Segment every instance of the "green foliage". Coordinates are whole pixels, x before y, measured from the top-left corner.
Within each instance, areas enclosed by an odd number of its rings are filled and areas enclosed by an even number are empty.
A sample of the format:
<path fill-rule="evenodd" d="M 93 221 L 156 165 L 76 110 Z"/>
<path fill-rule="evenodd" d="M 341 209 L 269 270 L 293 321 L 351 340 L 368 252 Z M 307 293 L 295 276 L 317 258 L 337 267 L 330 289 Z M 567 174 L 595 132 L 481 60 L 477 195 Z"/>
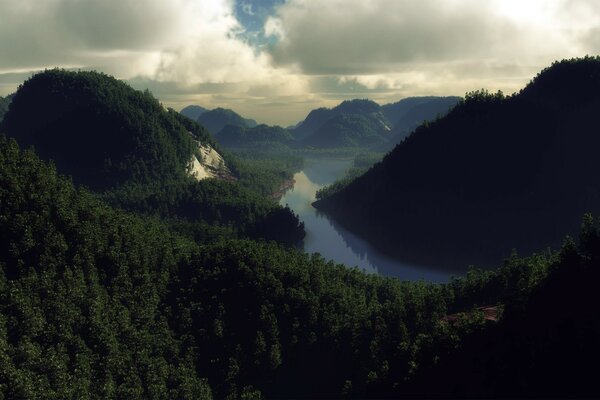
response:
<path fill-rule="evenodd" d="M 277 126 L 269 126 L 263 124 L 253 127 L 248 127 L 229 125 L 225 126 L 215 137 L 220 144 L 227 148 L 264 150 L 273 150 L 279 148 L 284 148 L 294 145 L 294 139 L 288 130 Z"/>
<path fill-rule="evenodd" d="M 61 173 L 71 175 L 76 183 L 83 184 L 101 193 L 101 197 L 112 205 L 144 215 L 151 215 L 167 219 L 180 233 L 201 242 L 224 236 L 235 236 L 274 239 L 290 244 L 298 242 L 303 236 L 303 228 L 293 213 L 256 194 L 233 183 L 213 180 L 198 183 L 186 175 L 186 168 L 199 143 L 220 150 L 215 141 L 204 127 L 172 110 L 165 110 L 150 93 L 137 91 L 120 81 L 97 72 L 70 72 L 62 70 L 53 70 L 35 75 L 20 87 L 2 126 L 24 146 L 33 145 L 42 158 L 53 160 Z M 31 110 L 36 110 L 36 118 L 31 118 Z M 243 168 L 237 168 L 237 174 L 244 174 Z M 273 176 L 263 175 L 265 180 Z"/>
<path fill-rule="evenodd" d="M 0 143 L 0 356 L 0 388 L 4 398 L 71 398 L 75 397 L 164 398 L 210 398 L 210 390 L 206 382 L 195 375 L 189 354 L 172 335 L 160 314 L 161 302 L 169 281 L 169 271 L 176 267 L 177 260 L 191 253 L 193 246 L 170 233 L 162 224 L 137 218 L 112 210 L 84 191 L 77 191 L 69 181 L 60 177 L 30 152 L 20 152 L 16 144 L 2 139 Z"/>
<path fill-rule="evenodd" d="M 21 86 L 13 99 L 12 105 L 3 122 L 2 129 L 8 135 L 16 138 L 22 146 L 34 146 L 42 158 L 53 160 L 61 171 L 73 176 L 74 180 L 95 189 L 112 188 L 128 181 L 147 182 L 170 179 L 182 175 L 194 149 L 194 144 L 179 116 L 173 112 L 166 112 L 155 98 L 148 92 L 140 92 L 113 78 L 97 72 L 72 72 L 56 69 L 34 75 Z M 35 118 L 31 117 L 35 109 Z"/>
<path fill-rule="evenodd" d="M 238 152 L 228 154 L 232 171 L 238 178 L 238 183 L 241 187 L 252 190 L 265 197 L 274 197 L 280 192 L 282 187 L 291 180 L 295 172 L 299 171 L 303 165 L 303 159 L 296 155 L 289 154 L 262 153 L 258 152 L 236 151 Z"/>
<path fill-rule="evenodd" d="M 8 110 L 9 104 L 9 100 L 0 96 L 0 122 L 1 122 L 4 116 L 4 115 Z"/>
<path fill-rule="evenodd" d="M 128 214 L 109 207 L 84 190 L 77 189 L 29 151 L 20 151 L 15 143 L 1 139 L 0 144 L 0 392 L 4 398 L 205 398 L 320 397 L 406 397 L 460 394 L 498 396 L 550 393 L 592 396 L 597 393 L 588 365 L 598 354 L 598 315 L 594 296 L 600 258 L 600 229 L 591 217 L 585 217 L 579 246 L 568 240 L 560 252 L 521 260 L 513 257 L 496 272 L 471 271 L 466 278 L 446 285 L 402 282 L 369 274 L 271 243 L 260 243 L 248 240 L 223 240 L 200 246 L 170 231 L 162 221 Z M 489 323 L 472 307 L 502 302 L 506 308 L 499 323 Z M 465 317 L 450 325 L 444 318 L 450 312 L 462 312 Z M 542 374 L 552 374 L 550 389 L 544 391 Z M 516 365 L 520 380 L 510 373 Z M 486 359 L 483 370 L 476 360 Z M 478 375 L 467 374 L 472 370 L 483 371 Z"/>

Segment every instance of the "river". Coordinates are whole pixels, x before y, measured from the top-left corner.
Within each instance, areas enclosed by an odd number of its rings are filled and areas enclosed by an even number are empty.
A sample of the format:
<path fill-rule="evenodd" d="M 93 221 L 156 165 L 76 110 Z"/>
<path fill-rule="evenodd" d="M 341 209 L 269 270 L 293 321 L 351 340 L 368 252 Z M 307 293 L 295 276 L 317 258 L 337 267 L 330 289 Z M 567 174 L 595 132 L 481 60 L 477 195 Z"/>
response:
<path fill-rule="evenodd" d="M 412 281 L 421 280 L 433 282 L 446 282 L 450 280 L 451 272 L 439 270 L 426 266 L 414 264 L 391 258 L 383 254 L 360 237 L 348 231 L 324 214 L 319 212 L 310 204 L 316 200 L 316 191 L 325 186 L 344 176 L 346 170 L 351 166 L 352 160 L 342 159 L 306 159 L 304 169 L 294 175 L 295 184 L 292 189 L 288 190 L 280 200 L 280 204 L 289 206 L 299 217 L 305 226 L 306 236 L 303 243 L 305 251 L 309 253 L 319 253 L 325 258 L 352 267 L 356 266 L 368 272 Z"/>

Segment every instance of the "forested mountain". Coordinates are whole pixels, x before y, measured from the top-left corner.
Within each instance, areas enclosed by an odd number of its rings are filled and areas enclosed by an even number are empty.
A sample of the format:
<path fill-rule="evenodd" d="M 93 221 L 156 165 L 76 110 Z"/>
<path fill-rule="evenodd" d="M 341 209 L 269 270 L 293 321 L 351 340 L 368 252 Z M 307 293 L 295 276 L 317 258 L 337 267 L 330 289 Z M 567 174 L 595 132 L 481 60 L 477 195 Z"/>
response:
<path fill-rule="evenodd" d="M 438 113 L 445 113 L 454 105 L 462 99 L 460 97 L 452 96 L 445 97 L 429 96 L 424 96 L 420 97 L 408 97 L 394 103 L 385 104 L 381 106 L 381 110 L 393 126 L 397 125 L 402 119 L 411 119 L 410 115 L 413 113 L 424 114 L 423 110 L 428 108 L 432 109 L 427 119 L 434 119 Z M 412 119 L 417 119 L 417 117 L 413 117 Z"/>
<path fill-rule="evenodd" d="M 86 191 L 78 189 L 30 152 L 20 151 L 16 143 L 0 139 L 0 394 L 5 398 L 231 398 L 332 397 L 528 396 L 595 397 L 599 393 L 590 367 L 599 355 L 599 320 L 594 297 L 600 258 L 600 231 L 591 218 L 585 220 L 579 246 L 567 241 L 560 252 L 524 259 L 512 258 L 495 272 L 471 272 L 464 278 L 447 285 L 402 282 L 378 277 L 271 244 L 230 240 L 200 246 L 172 232 L 159 219 L 139 217 L 111 208 Z M 477 307 L 486 305 L 496 310 L 491 322 L 486 320 Z"/>
<path fill-rule="evenodd" d="M 329 119 L 313 134 L 304 140 L 303 143 L 308 146 L 320 148 L 367 147 L 385 142 L 389 139 L 389 128 L 379 115 L 355 113 L 342 113 Z"/>
<path fill-rule="evenodd" d="M 9 99 L 5 98 L 0 96 L 0 122 L 1 122 L 4 116 L 4 115 L 8 110 L 9 103 Z"/>
<path fill-rule="evenodd" d="M 239 126 L 247 128 L 255 127 L 257 124 L 255 120 L 244 118 L 232 110 L 221 108 L 217 108 L 212 110 L 204 112 L 197 118 L 197 122 L 208 129 L 209 133 L 216 134 L 227 125 Z"/>
<path fill-rule="evenodd" d="M 321 108 L 311 111 L 304 121 L 291 130 L 294 137 L 307 146 L 320 148 L 343 147 L 370 147 L 376 149 L 390 149 L 424 121 L 435 119 L 439 115 L 443 115 L 461 99 L 457 97 L 410 97 L 396 103 L 380 106 L 374 101 L 357 99 L 343 102 L 331 109 Z"/>
<path fill-rule="evenodd" d="M 416 97 L 404 99 L 397 103 L 391 104 L 389 109 L 385 110 L 387 105 L 382 106 L 383 112 L 392 123 L 393 127 L 389 144 L 390 151 L 396 144 L 398 144 L 415 129 L 424 122 L 434 120 L 439 116 L 443 116 L 462 99 L 459 97 L 452 96 L 448 97 Z M 408 100 L 415 100 L 411 102 L 402 103 Z M 394 107 L 401 104 L 403 107 Z"/>
<path fill-rule="evenodd" d="M 60 172 L 71 176 L 77 184 L 83 184 L 96 192 L 111 204 L 140 214 L 160 216 L 179 232 L 197 240 L 207 240 L 219 237 L 247 237 L 273 239 L 287 244 L 297 243 L 304 235 L 303 229 L 296 216 L 259 193 L 232 182 L 210 179 L 199 182 L 189 177 L 190 161 L 193 156 L 201 160 L 204 156 L 197 144 L 213 149 L 219 148 L 206 129 L 189 119 L 172 110 L 166 111 L 150 93 L 136 91 L 124 83 L 106 75 L 93 72 L 69 72 L 61 70 L 51 70 L 34 76 L 23 84 L 17 93 L 1 127 L 23 146 L 34 146 L 35 150 L 42 158 L 53 161 Z M 225 162 L 240 177 L 243 173 L 235 163 L 226 158 Z M 36 114 L 36 118 L 31 118 L 32 109 Z M 261 181 L 255 174 L 251 179 Z"/>
<path fill-rule="evenodd" d="M 343 147 L 354 146 L 386 140 L 386 135 L 390 129 L 389 122 L 382 113 L 378 104 L 365 98 L 345 101 L 331 109 L 322 108 L 311 111 L 305 120 L 298 124 L 292 131 L 293 136 L 306 145 L 314 147 Z"/>
<path fill-rule="evenodd" d="M 23 146 L 34 146 L 38 154 L 44 159 L 52 159 L 60 171 L 71 175 L 77 181 L 97 190 L 115 187 L 128 181 L 151 182 L 175 178 L 184 174 L 195 147 L 191 136 L 176 112 L 165 112 L 157 100 L 149 93 L 137 92 L 124 83 L 95 72 L 74 73 L 60 70 L 52 70 L 35 75 L 24 83 L 13 98 L 10 112 L 5 115 L 1 130 L 18 141 Z M 31 117 L 35 109 L 35 118 Z"/>
<path fill-rule="evenodd" d="M 420 127 L 370 170 L 339 192 L 317 202 L 315 206 L 333 215 L 343 224 L 366 235 L 376 245 L 385 249 L 411 255 L 420 260 L 432 260 L 446 264 L 476 263 L 493 264 L 509 254 L 513 247 L 524 253 L 558 244 L 565 233 L 576 233 L 581 215 L 589 211 L 600 212 L 600 185 L 597 176 L 600 171 L 600 160 L 595 153 L 600 144 L 597 126 L 596 111 L 600 105 L 600 58 L 587 58 L 559 62 L 544 70 L 521 92 L 510 97 L 480 91 L 471 93 L 445 117 Z"/>
<path fill-rule="evenodd" d="M 210 111 L 209 110 L 203 107 L 196 105 L 190 105 L 185 107 L 179 112 L 183 115 L 193 120 L 193 121 L 197 121 L 200 115 L 208 111 Z"/>
<path fill-rule="evenodd" d="M 227 125 L 216 134 L 215 138 L 222 146 L 231 148 L 258 149 L 263 149 L 276 148 L 281 145 L 286 146 L 293 144 L 294 139 L 288 130 L 278 126 L 269 126 L 263 124 L 253 127 L 246 127 L 231 125 Z"/>

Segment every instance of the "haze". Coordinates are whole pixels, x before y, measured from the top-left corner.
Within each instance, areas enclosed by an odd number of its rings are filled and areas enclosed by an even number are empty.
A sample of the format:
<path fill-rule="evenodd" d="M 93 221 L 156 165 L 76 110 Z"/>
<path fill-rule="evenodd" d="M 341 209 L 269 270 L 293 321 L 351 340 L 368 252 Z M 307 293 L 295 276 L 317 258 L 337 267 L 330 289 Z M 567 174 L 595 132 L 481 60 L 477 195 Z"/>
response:
<path fill-rule="evenodd" d="M 188 104 L 199 104 L 207 108 L 226 107 L 264 123 L 286 125 L 295 123 L 316 107 L 333 105 L 350 98 L 368 98 L 384 103 L 415 95 L 462 95 L 467 91 L 483 88 L 511 93 L 522 87 L 539 70 L 556 59 L 600 53 L 600 2 L 589 0 L 568 1 L 564 0 L 527 1 L 433 0 L 339 0 L 321 1 L 299 0 L 146 0 L 142 8 L 137 0 L 82 1 L 78 0 L 2 0 L 0 4 L 0 96 L 13 92 L 22 81 L 36 71 L 56 67 L 98 70 L 129 81 L 136 88 L 148 88 L 166 105 L 179 109 Z"/>

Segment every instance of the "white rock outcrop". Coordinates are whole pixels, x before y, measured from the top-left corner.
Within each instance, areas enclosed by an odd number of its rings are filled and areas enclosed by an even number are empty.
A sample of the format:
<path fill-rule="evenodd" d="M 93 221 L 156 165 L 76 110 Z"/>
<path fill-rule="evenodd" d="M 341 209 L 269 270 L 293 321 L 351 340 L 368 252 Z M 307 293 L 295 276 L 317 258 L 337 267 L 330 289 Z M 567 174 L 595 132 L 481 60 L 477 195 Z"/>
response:
<path fill-rule="evenodd" d="M 226 165 L 222 156 L 210 145 L 204 145 L 198 142 L 198 153 L 193 155 L 187 167 L 188 174 L 199 181 L 208 178 L 222 178 L 231 177 L 231 173 Z"/>

